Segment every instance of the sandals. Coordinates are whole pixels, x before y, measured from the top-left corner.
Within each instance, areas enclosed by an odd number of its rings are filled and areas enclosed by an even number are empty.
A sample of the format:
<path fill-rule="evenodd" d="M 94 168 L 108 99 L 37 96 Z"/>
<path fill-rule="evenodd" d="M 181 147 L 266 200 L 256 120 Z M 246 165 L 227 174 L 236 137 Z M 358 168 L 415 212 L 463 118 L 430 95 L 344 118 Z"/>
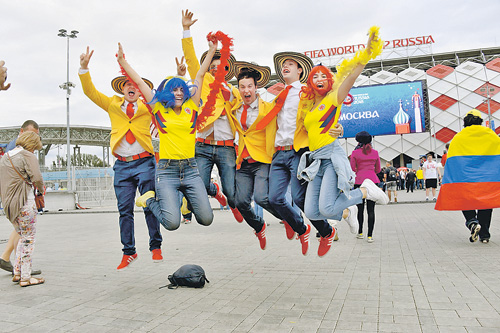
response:
<path fill-rule="evenodd" d="M 12 282 L 17 283 L 19 283 L 20 279 L 21 281 L 21 276 L 19 275 L 14 275 L 12 279 Z"/>
<path fill-rule="evenodd" d="M 45 282 L 44 278 L 40 278 L 30 277 L 29 279 L 25 280 L 21 280 L 20 279 L 19 284 L 21 287 L 25 287 L 35 285 L 42 284 Z"/>

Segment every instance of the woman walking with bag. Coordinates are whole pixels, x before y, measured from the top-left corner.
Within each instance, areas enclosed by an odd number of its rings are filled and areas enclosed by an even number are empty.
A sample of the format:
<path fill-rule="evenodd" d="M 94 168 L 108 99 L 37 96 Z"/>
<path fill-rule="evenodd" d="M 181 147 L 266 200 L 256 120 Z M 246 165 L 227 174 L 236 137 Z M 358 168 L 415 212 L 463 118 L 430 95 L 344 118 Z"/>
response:
<path fill-rule="evenodd" d="M 352 153 L 350 161 L 352 170 L 356 173 L 356 176 L 354 188 L 359 188 L 365 179 L 369 179 L 376 183 L 380 182 L 377 175 L 381 170 L 379 154 L 377 150 L 373 149 L 371 145 L 372 137 L 368 132 L 363 131 L 356 134 L 355 138 L 358 144 Z M 366 202 L 368 217 L 368 236 L 367 240 L 369 243 L 373 242 L 372 234 L 373 232 L 375 220 L 375 201 L 368 199 L 363 199 L 362 203 L 357 204 L 358 210 L 357 217 L 359 224 L 359 228 L 357 238 L 362 239 L 363 235 L 364 207 Z"/>
<path fill-rule="evenodd" d="M 2 157 L 0 161 L 0 195 L 3 203 L 6 216 L 9 219 L 20 236 L 16 251 L 16 258 L 13 273 L 14 273 L 13 282 L 19 282 L 20 286 L 23 287 L 45 283 L 44 278 L 36 278 L 31 276 L 31 268 L 34 245 L 37 210 L 35 203 L 35 191 L 43 192 L 43 181 L 37 159 L 33 152 L 42 148 L 42 144 L 39 135 L 34 132 L 29 131 L 21 134 L 16 141 L 16 147 Z"/>

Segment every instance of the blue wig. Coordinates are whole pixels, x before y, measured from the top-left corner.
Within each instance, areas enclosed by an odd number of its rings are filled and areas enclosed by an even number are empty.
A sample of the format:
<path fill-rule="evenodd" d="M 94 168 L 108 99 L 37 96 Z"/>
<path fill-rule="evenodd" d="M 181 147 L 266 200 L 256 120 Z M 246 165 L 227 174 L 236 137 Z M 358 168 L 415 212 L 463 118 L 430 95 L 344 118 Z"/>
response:
<path fill-rule="evenodd" d="M 173 108 L 175 105 L 175 97 L 173 91 L 177 88 L 182 88 L 184 95 L 183 103 L 191 97 L 190 88 L 195 87 L 194 85 L 188 85 L 186 81 L 182 79 L 177 77 L 169 78 L 162 81 L 159 86 L 154 95 L 152 101 L 148 104 L 154 104 L 159 102 L 166 108 Z"/>

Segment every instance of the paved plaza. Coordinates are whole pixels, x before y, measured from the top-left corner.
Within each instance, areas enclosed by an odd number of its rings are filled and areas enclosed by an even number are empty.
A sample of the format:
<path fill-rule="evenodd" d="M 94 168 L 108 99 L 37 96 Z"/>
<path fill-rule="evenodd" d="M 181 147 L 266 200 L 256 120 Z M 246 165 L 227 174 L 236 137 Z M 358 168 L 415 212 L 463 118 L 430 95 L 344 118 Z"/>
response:
<path fill-rule="evenodd" d="M 488 244 L 470 243 L 461 212 L 439 212 L 434 210 L 434 203 L 419 202 L 426 198 L 422 190 L 413 194 L 399 193 L 399 203 L 376 207 L 375 242 L 370 244 L 350 233 L 345 221 L 338 225 L 340 238 L 324 258 L 317 257 L 318 242 L 313 236 L 308 256 L 302 257 L 299 240 L 286 240 L 284 227 L 268 214 L 267 249 L 262 251 L 250 227 L 246 223 L 238 224 L 229 212 L 216 210 L 213 226 L 205 227 L 193 222 L 171 233 L 162 228 L 164 262 L 153 264 L 148 248 L 148 236 L 143 214 L 136 212 L 136 241 L 138 260 L 122 272 L 115 271 L 122 255 L 118 229 L 118 214 L 114 211 L 92 209 L 85 212 L 45 214 L 38 219 L 34 267 L 42 269 L 46 280 L 45 285 L 24 288 L 12 283 L 9 273 L 0 271 L 0 332 L 357 332 L 500 332 L 500 211 L 494 211 L 491 231 L 493 240 Z M 204 268 L 210 281 L 203 289 L 179 288 L 175 290 L 160 287 L 167 284 L 167 276 L 184 264 L 199 264 Z M 12 228 L 5 216 L 0 216 L 0 251 Z"/>

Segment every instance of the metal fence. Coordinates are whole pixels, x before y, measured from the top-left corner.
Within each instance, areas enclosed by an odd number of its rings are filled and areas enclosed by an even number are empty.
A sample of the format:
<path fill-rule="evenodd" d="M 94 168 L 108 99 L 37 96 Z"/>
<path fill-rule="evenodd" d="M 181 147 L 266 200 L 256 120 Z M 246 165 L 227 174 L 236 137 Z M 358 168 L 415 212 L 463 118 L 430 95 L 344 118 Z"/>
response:
<path fill-rule="evenodd" d="M 113 185 L 114 179 L 114 173 L 112 168 L 91 168 L 73 167 L 71 174 L 71 189 L 75 190 L 77 194 L 79 203 L 82 207 L 103 206 L 112 206 L 116 205 L 116 199 Z M 43 176 L 46 187 L 55 190 L 68 188 L 67 171 L 55 171 L 53 172 L 44 172 Z"/>

